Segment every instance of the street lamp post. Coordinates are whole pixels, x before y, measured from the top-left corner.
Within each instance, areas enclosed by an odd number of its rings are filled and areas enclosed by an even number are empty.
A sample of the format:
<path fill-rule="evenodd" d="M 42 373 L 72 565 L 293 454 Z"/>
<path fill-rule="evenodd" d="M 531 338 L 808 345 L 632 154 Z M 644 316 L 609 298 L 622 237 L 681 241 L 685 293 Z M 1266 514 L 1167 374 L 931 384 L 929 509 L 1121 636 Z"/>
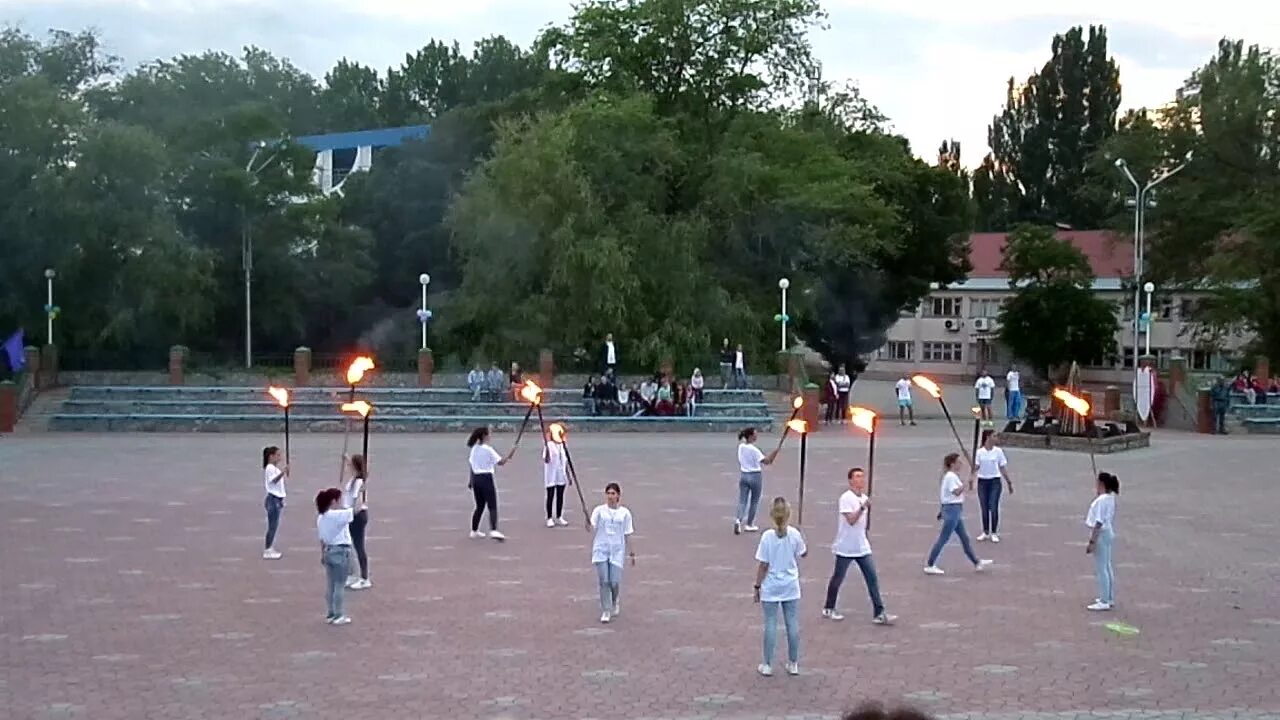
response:
<path fill-rule="evenodd" d="M 787 291 L 789 287 L 789 280 L 786 278 L 781 278 L 778 282 L 778 286 L 781 292 L 781 311 L 779 318 L 781 325 L 781 352 L 787 351 L 787 326 L 789 318 L 787 314 Z"/>
<path fill-rule="evenodd" d="M 47 320 L 47 344 L 54 345 L 53 327 L 56 310 L 54 303 L 54 293 L 53 286 L 56 275 L 56 270 L 49 268 L 44 271 L 44 277 L 46 278 L 47 292 L 46 316 Z"/>
<path fill-rule="evenodd" d="M 421 325 L 421 350 L 427 349 L 427 324 L 431 317 L 430 312 L 427 308 L 427 289 L 431 279 L 429 274 L 423 273 L 419 275 L 419 280 L 421 287 L 421 307 L 418 313 L 419 320 Z"/>
<path fill-rule="evenodd" d="M 1152 298 L 1155 288 L 1154 283 L 1147 281 L 1142 288 L 1146 295 L 1146 307 L 1144 315 L 1145 329 L 1145 355 L 1149 356 L 1151 352 L 1151 341 L 1152 323 L 1153 319 L 1152 314 Z"/>
<path fill-rule="evenodd" d="M 245 343 L 245 368 L 252 369 L 252 294 L 251 290 L 253 266 L 253 255 L 252 234 L 246 205 L 242 203 L 242 264 L 245 299 Z M 278 154 L 273 154 L 264 162 L 255 168 L 256 161 L 267 145 L 263 142 L 257 142 L 254 151 L 245 168 L 246 173 L 249 174 L 251 183 L 256 183 L 259 174 L 274 162 Z"/>

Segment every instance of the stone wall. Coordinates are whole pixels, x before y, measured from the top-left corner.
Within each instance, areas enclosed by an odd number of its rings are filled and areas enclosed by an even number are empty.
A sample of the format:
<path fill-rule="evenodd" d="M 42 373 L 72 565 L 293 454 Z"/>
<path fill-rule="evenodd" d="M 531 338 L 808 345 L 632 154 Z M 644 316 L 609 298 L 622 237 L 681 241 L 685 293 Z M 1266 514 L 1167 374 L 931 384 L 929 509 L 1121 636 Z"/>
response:
<path fill-rule="evenodd" d="M 1023 433 L 996 433 L 995 441 L 999 446 L 1032 449 L 1047 449 L 1077 452 L 1088 452 L 1092 449 L 1095 454 L 1110 454 L 1134 449 L 1150 447 L 1150 433 L 1146 431 L 1136 433 L 1090 440 L 1082 437 Z"/>

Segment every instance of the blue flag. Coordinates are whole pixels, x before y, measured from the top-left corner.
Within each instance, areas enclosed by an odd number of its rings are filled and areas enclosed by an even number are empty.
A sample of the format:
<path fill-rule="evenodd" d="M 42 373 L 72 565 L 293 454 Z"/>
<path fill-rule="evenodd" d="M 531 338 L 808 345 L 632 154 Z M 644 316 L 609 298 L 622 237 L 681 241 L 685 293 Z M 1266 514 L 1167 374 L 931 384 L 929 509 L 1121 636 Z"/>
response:
<path fill-rule="evenodd" d="M 12 372 L 17 373 L 24 369 L 25 365 L 24 356 L 24 331 L 20 329 L 6 340 L 0 349 L 0 353 L 5 357 Z"/>

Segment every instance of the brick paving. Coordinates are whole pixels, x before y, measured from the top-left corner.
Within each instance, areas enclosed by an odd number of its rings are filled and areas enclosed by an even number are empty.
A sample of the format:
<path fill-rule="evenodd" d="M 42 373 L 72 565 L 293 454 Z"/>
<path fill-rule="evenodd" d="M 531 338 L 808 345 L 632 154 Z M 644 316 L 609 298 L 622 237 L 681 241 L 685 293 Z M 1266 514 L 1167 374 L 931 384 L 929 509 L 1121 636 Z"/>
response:
<path fill-rule="evenodd" d="M 1003 720 L 1280 718 L 1280 561 L 1275 442 L 1257 438 L 1159 434 L 1150 449 L 1098 459 L 1123 479 L 1116 552 L 1119 610 L 1106 618 L 1083 610 L 1094 595 L 1082 517 L 1092 494 L 1087 455 L 1010 450 L 1017 494 L 1005 498 L 1003 544 L 978 546 L 997 563 L 986 576 L 967 571 L 955 545 L 942 556 L 947 577 L 926 577 L 919 571 L 934 536 L 937 466 L 952 441 L 943 423 L 930 421 L 908 430 L 886 425 L 879 445 L 872 539 L 886 602 L 901 619 L 895 628 L 872 627 L 860 576 L 852 572 L 842 597 L 843 624 L 818 619 L 844 468 L 865 458 L 864 441 L 830 432 L 813 436 L 804 527 L 812 551 L 803 568 L 801 677 L 758 678 L 760 617 L 750 600 L 755 537 L 729 533 L 737 482 L 733 436 L 580 435 L 572 449 L 593 506 L 605 481 L 619 481 L 636 518 L 639 565 L 625 569 L 622 617 L 601 627 L 586 534 L 579 527 L 543 528 L 536 440 L 499 474 L 505 544 L 469 540 L 463 437 L 373 437 L 370 542 L 374 589 L 347 595 L 353 625 L 335 628 L 323 624 L 323 586 L 309 497 L 336 478 L 341 441 L 334 436 L 298 436 L 279 562 L 260 560 L 263 525 L 259 449 L 273 437 L 23 435 L 0 439 L 0 717 L 147 720 L 219 718 L 825 718 L 865 699 L 913 703 L 936 714 Z M 765 495 L 795 495 L 797 442 L 766 475 Z M 1108 619 L 1140 627 L 1141 635 L 1122 638 L 1101 626 Z M 580 523 L 576 495 L 569 491 L 572 522 Z M 976 526 L 976 502 L 966 516 Z"/>

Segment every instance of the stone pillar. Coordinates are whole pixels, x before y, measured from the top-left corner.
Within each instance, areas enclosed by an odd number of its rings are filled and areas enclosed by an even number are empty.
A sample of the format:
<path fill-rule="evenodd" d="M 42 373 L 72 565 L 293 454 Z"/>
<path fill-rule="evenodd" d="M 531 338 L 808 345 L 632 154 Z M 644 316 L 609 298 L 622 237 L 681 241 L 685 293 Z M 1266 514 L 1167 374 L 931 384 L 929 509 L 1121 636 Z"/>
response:
<path fill-rule="evenodd" d="M 1196 396 L 1196 432 L 1203 434 L 1213 434 L 1215 421 L 1213 414 L 1210 391 L 1206 390 L 1199 390 Z"/>
<path fill-rule="evenodd" d="M 1119 388 L 1115 386 L 1106 386 L 1104 393 L 1103 410 L 1102 417 L 1113 418 L 1119 413 L 1121 405 L 1121 394 Z"/>
<path fill-rule="evenodd" d="M 1259 356 L 1256 360 L 1254 375 L 1260 380 L 1265 383 L 1270 379 L 1269 368 L 1269 359 L 1264 356 Z"/>
<path fill-rule="evenodd" d="M 542 348 L 539 353 L 539 377 L 545 390 L 554 387 L 555 372 L 554 355 L 552 351 L 548 348 Z"/>
<path fill-rule="evenodd" d="M 432 351 L 428 348 L 419 349 L 417 360 L 418 387 L 431 387 L 433 382 L 434 362 Z"/>
<path fill-rule="evenodd" d="M 59 369 L 59 362 L 57 346 L 53 344 L 47 344 L 41 349 L 40 358 L 40 370 L 37 387 L 42 390 L 55 386 L 57 382 Z"/>
<path fill-rule="evenodd" d="M 12 432 L 16 426 L 17 416 L 17 392 L 16 385 L 11 381 L 2 381 L 0 385 L 0 433 Z"/>
<path fill-rule="evenodd" d="M 40 350 L 34 346 L 26 346 L 23 351 L 24 355 L 24 362 L 29 383 L 33 390 L 40 388 L 39 379 L 41 364 Z"/>
<path fill-rule="evenodd" d="M 1187 372 L 1187 359 L 1184 357 L 1178 357 L 1170 359 L 1169 377 L 1169 388 L 1170 394 L 1176 394 L 1177 390 L 1186 386 Z"/>
<path fill-rule="evenodd" d="M 295 387 L 305 387 L 310 385 L 310 379 L 312 360 L 312 353 L 309 347 L 301 346 L 295 349 L 294 356 L 294 361 Z"/>
<path fill-rule="evenodd" d="M 800 389 L 804 371 L 803 364 L 803 354 L 796 352 L 789 352 L 786 359 L 787 365 L 787 372 L 789 379 L 789 391 L 795 393 Z"/>
<path fill-rule="evenodd" d="M 180 345 L 176 345 L 170 347 L 168 358 L 168 363 L 169 385 L 180 386 L 185 383 L 185 363 L 187 352 L 187 348 Z"/>
<path fill-rule="evenodd" d="M 820 422 L 820 387 L 814 383 L 804 385 L 802 393 L 804 403 L 797 418 L 805 420 L 808 424 L 810 432 L 818 431 L 822 426 Z"/>

